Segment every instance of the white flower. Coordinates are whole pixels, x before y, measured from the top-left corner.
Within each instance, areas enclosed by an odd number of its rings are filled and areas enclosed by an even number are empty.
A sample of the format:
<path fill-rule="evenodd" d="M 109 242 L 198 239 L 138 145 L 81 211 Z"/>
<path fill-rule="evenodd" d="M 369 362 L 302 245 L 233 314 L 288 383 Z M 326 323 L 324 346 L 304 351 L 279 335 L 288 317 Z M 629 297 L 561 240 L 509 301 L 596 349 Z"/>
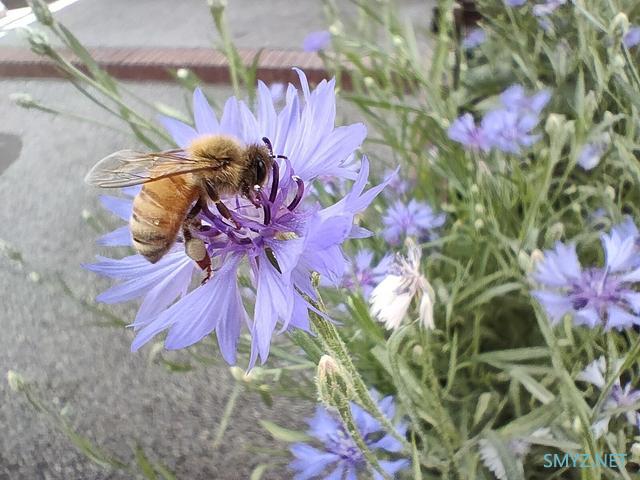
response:
<path fill-rule="evenodd" d="M 640 400 L 640 390 L 633 389 L 629 382 L 623 388 L 618 377 L 614 382 L 608 397 L 605 402 L 602 410 L 599 414 L 591 429 L 595 437 L 599 438 L 603 435 L 608 432 L 609 425 L 612 415 L 611 410 L 626 407 L 631 407 Z M 575 379 L 593 384 L 597 389 L 602 390 L 606 384 L 605 375 L 618 372 L 624 361 L 623 359 L 616 359 L 610 372 L 607 372 L 607 365 L 605 357 L 601 356 L 589 364 Z M 625 417 L 628 423 L 640 429 L 640 414 L 636 411 L 631 409 L 624 412 Z"/>
<path fill-rule="evenodd" d="M 372 292 L 370 298 L 371 312 L 378 320 L 385 323 L 385 327 L 390 330 L 397 329 L 406 315 L 412 300 L 418 294 L 422 296 L 419 309 L 419 319 L 425 328 L 434 329 L 433 306 L 435 296 L 432 288 L 428 281 L 420 271 L 421 249 L 411 240 L 406 240 L 408 254 L 406 258 L 399 255 L 389 269 L 389 273 Z"/>
<path fill-rule="evenodd" d="M 578 374 L 577 379 L 578 380 L 593 384 L 593 385 L 602 390 L 606 382 L 604 377 L 607 372 L 607 364 L 604 356 L 601 356 L 589 364 L 583 371 Z M 624 363 L 624 359 L 617 359 L 614 363 L 611 374 L 617 372 L 620 367 Z"/>
<path fill-rule="evenodd" d="M 508 480 L 506 471 L 498 452 L 491 442 L 482 438 L 479 442 L 479 451 L 483 464 L 500 480 Z M 506 446 L 514 456 L 519 470 L 524 474 L 523 462 L 530 450 L 531 446 L 531 442 L 519 437 L 515 437 L 510 439 L 506 442 Z M 530 438 L 545 439 L 552 439 L 551 433 L 549 428 L 539 428 L 532 433 Z"/>

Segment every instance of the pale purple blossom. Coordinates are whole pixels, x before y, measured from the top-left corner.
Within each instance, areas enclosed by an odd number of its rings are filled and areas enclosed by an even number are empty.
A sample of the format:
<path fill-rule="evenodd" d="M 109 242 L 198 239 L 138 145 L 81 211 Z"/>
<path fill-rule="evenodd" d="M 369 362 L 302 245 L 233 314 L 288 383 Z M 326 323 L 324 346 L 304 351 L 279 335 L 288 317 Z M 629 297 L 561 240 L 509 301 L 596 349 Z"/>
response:
<path fill-rule="evenodd" d="M 623 42 L 626 47 L 630 49 L 640 44 L 640 26 L 632 26 L 628 31 L 623 38 Z"/>
<path fill-rule="evenodd" d="M 546 0 L 544 3 L 538 4 L 533 7 L 533 14 L 539 17 L 547 16 L 553 13 L 556 9 L 565 4 L 566 4 L 566 0 Z"/>
<path fill-rule="evenodd" d="M 319 51 L 324 50 L 330 45 L 331 39 L 331 35 L 329 31 L 324 30 L 322 31 L 318 31 L 312 32 L 307 35 L 303 41 L 303 50 L 307 52 L 315 52 Z"/>
<path fill-rule="evenodd" d="M 528 0 L 504 0 L 505 5 L 511 7 L 517 7 L 522 6 L 527 3 Z"/>
<path fill-rule="evenodd" d="M 470 30 L 464 38 L 462 42 L 463 49 L 470 50 L 476 48 L 484 42 L 486 38 L 486 33 L 481 27 L 477 27 Z"/>
<path fill-rule="evenodd" d="M 583 269 L 578 259 L 575 245 L 558 242 L 553 249 L 544 251 L 544 258 L 538 265 L 533 277 L 541 286 L 531 293 L 541 304 L 553 324 L 557 323 L 567 314 L 571 315 L 576 325 L 585 325 L 591 328 L 602 326 L 607 330 L 628 328 L 634 325 L 640 325 L 640 293 L 636 291 L 637 282 L 640 281 L 640 260 L 635 236 L 627 235 L 625 229 L 615 228 L 608 234 L 602 234 L 601 239 L 603 249 L 605 253 L 605 263 L 603 267 L 591 267 Z"/>
<path fill-rule="evenodd" d="M 269 88 L 260 82 L 256 116 L 243 103 L 233 98 L 227 100 L 220 122 L 200 91 L 194 92 L 195 129 L 176 120 L 164 118 L 163 122 L 180 148 L 184 148 L 201 135 L 220 133 L 234 136 L 242 143 L 255 143 L 266 137 L 271 139 L 275 153 L 288 156 L 273 172 L 278 172 L 258 194 L 257 205 L 239 197 L 224 199 L 238 227 L 232 226 L 216 212 L 206 209 L 199 215 L 203 228 L 195 234 L 205 242 L 215 268 L 212 278 L 201 286 L 191 289 L 193 274 L 199 274 L 194 262 L 185 254 L 180 240 L 157 264 L 151 264 L 138 254 L 118 260 L 103 258 L 86 268 L 122 282 L 98 296 L 99 300 L 111 303 L 143 297 L 143 303 L 132 326 L 137 333 L 131 348 L 135 351 L 163 330 L 168 330 L 164 347 L 171 349 L 185 348 L 215 331 L 223 358 L 231 364 L 236 361 L 236 348 L 242 325 L 247 325 L 252 338 L 250 366 L 260 357 L 263 363 L 267 358 L 272 337 L 279 323 L 279 332 L 291 328 L 309 329 L 308 304 L 305 297 L 316 298 L 309 278 L 314 271 L 338 286 L 348 265 L 340 247 L 345 239 L 369 236 L 369 231 L 354 225 L 354 216 L 366 208 L 387 183 L 365 191 L 369 170 L 366 157 L 357 173 L 343 165 L 365 138 L 366 131 L 362 123 L 336 128 L 334 80 L 322 82 L 311 92 L 304 74 L 298 70 L 304 101 L 302 105 L 297 90 L 291 85 L 287 88 L 286 106 L 277 114 Z M 324 208 L 305 200 L 309 183 L 319 176 L 328 174 L 355 179 L 352 189 L 334 205 Z M 238 282 L 238 274 L 247 272 L 255 290 L 255 305 L 253 319 L 246 313 Z M 108 199 L 106 205 L 123 219 L 130 213 L 130 199 Z"/>
<path fill-rule="evenodd" d="M 500 96 L 500 100 L 504 108 L 509 111 L 517 113 L 521 115 L 531 115 L 538 116 L 547 105 L 551 98 L 551 94 L 549 90 L 545 89 L 528 96 L 523 86 L 518 84 L 514 84 L 503 91 Z"/>
<path fill-rule="evenodd" d="M 470 113 L 465 113 L 453 121 L 448 130 L 448 134 L 449 138 L 461 144 L 468 149 L 472 151 L 481 151 L 488 152 L 491 148 L 491 142 L 483 128 L 476 125 L 474 118 Z"/>
<path fill-rule="evenodd" d="M 393 256 L 389 254 L 385 255 L 376 265 L 374 259 L 374 254 L 371 250 L 363 249 L 356 253 L 352 262 L 349 270 L 342 282 L 342 287 L 350 289 L 356 287 L 360 288 L 365 299 L 368 299 L 373 289 L 384 277 L 387 273 L 393 261 Z"/>
<path fill-rule="evenodd" d="M 530 114 L 524 114 L 504 109 L 489 111 L 483 118 L 482 123 L 482 128 L 485 133 L 486 137 L 490 139 L 492 146 L 505 153 L 518 154 L 524 149 L 529 147 L 535 143 L 541 138 L 539 134 L 531 134 L 532 130 L 536 127 L 539 121 L 537 116 Z"/>
<path fill-rule="evenodd" d="M 599 164 L 602 157 L 608 149 L 608 142 L 598 141 L 597 142 L 589 143 L 582 147 L 578 156 L 578 163 L 584 170 L 590 170 L 594 168 Z"/>
<path fill-rule="evenodd" d="M 486 112 L 479 125 L 476 124 L 471 114 L 467 112 L 454 121 L 448 131 L 449 138 L 462 144 L 468 149 L 474 151 L 488 151 L 495 148 L 506 153 L 518 154 L 538 141 L 541 136 L 532 132 L 539 123 L 541 113 L 550 100 L 551 96 L 550 92 L 544 89 L 529 96 L 522 85 L 513 85 L 505 90 L 500 97 L 502 107 Z"/>
<path fill-rule="evenodd" d="M 383 479 L 377 471 L 370 476 L 365 457 L 336 414 L 322 407 L 317 407 L 315 414 L 308 422 L 310 428 L 307 432 L 317 446 L 307 443 L 295 443 L 289 448 L 295 459 L 288 465 L 295 473 L 292 480 L 336 480 L 364 478 Z M 358 431 L 369 449 L 376 455 L 396 455 L 402 451 L 402 444 L 391 435 L 385 432 L 381 424 L 370 414 L 355 403 L 351 403 L 350 408 Z M 379 459 L 380 466 L 392 479 L 397 472 L 407 468 L 411 464 L 405 459 Z M 393 397 L 389 396 L 379 399 L 377 392 L 371 391 L 372 396 L 385 416 L 392 420 L 395 414 L 395 407 Z M 396 422 L 394 426 L 398 435 L 405 436 L 408 426 L 403 422 Z"/>
<path fill-rule="evenodd" d="M 446 222 L 446 215 L 441 213 L 436 213 L 428 203 L 413 199 L 408 203 L 398 200 L 390 206 L 383 218 L 384 229 L 382 233 L 383 238 L 391 245 L 398 245 L 402 242 L 404 238 L 412 237 L 421 241 L 428 241 L 437 238 L 437 230 Z"/>
<path fill-rule="evenodd" d="M 390 169 L 386 169 L 382 178 L 391 178 L 387 188 L 385 189 L 384 194 L 386 197 L 396 199 L 405 195 L 415 186 L 415 180 L 412 178 L 408 178 L 399 174 L 394 176 L 394 170 Z"/>

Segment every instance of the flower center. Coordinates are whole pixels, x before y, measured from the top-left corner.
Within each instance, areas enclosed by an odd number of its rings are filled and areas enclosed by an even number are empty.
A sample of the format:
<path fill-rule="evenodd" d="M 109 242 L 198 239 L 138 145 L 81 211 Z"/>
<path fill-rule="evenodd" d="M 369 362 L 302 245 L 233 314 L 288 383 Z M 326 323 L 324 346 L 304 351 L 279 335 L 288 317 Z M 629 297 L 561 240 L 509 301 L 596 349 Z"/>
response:
<path fill-rule="evenodd" d="M 354 466 L 358 467 L 364 465 L 364 457 L 349 434 L 345 431 L 343 427 L 340 427 L 335 433 L 330 435 L 325 445 L 329 451 L 341 457 L 345 461 Z"/>
<path fill-rule="evenodd" d="M 217 251 L 246 251 L 263 247 L 265 239 L 274 239 L 283 240 L 297 237 L 296 231 L 300 216 L 295 212 L 303 197 L 305 189 L 303 180 L 294 174 L 287 162 L 287 173 L 289 177 L 286 182 L 280 182 L 280 172 L 278 164 L 274 160 L 271 186 L 268 190 L 257 186 L 249 194 L 247 199 L 241 198 L 235 199 L 235 206 L 227 205 L 231 215 L 230 219 L 224 218 L 207 207 L 203 207 L 201 216 L 209 225 L 203 226 L 199 232 L 199 236 L 206 242 L 210 250 Z M 261 216 L 258 209 L 262 210 Z"/>
<path fill-rule="evenodd" d="M 621 282 L 614 276 L 609 274 L 608 270 L 598 269 L 591 269 L 584 272 L 580 281 L 573 284 L 569 293 L 573 308 L 579 310 L 590 305 L 602 314 L 607 305 L 623 300 L 619 293 Z"/>

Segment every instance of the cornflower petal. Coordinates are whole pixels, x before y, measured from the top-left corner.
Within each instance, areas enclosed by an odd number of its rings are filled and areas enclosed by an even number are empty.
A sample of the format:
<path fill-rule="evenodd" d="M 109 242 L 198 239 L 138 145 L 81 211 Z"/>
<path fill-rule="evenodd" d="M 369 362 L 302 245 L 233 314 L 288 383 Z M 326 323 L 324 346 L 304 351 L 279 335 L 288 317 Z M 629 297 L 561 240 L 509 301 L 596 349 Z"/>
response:
<path fill-rule="evenodd" d="M 123 220 L 128 222 L 131 216 L 132 210 L 132 201 L 127 199 L 120 198 L 108 195 L 101 195 L 99 199 L 103 207 Z"/>
<path fill-rule="evenodd" d="M 160 116 L 159 121 L 169 133 L 173 139 L 180 148 L 185 148 L 199 135 L 194 128 L 176 119 L 164 116 Z"/>
<path fill-rule="evenodd" d="M 309 422 L 310 428 L 307 433 L 315 440 L 323 445 L 321 450 L 306 444 L 294 444 L 290 448 L 295 459 L 289 464 L 290 468 L 296 472 L 295 478 L 312 479 L 324 479 L 333 478 L 341 480 L 348 478 L 358 479 L 358 475 L 368 474 L 367 463 L 362 453 L 351 436 L 334 413 L 328 411 L 322 407 L 317 407 L 315 415 Z M 374 453 L 378 450 L 383 450 L 389 453 L 399 453 L 402 449 L 402 444 L 396 439 L 384 432 L 379 422 L 357 404 L 350 403 L 351 412 L 357 429 L 367 446 Z M 410 463 L 406 459 L 382 460 L 380 465 L 389 475 L 393 475 L 400 470 L 409 467 Z M 406 425 L 398 424 L 398 432 L 402 434 L 406 433 Z M 372 397 L 377 403 L 379 396 L 376 391 L 371 391 Z M 385 400 L 386 404 L 393 403 L 393 399 Z M 334 468 L 327 476 L 326 471 Z M 335 462 L 335 467 L 330 465 Z"/>
<path fill-rule="evenodd" d="M 131 351 L 136 351 L 156 335 L 166 329 L 170 329 L 165 342 L 166 348 L 171 349 L 183 348 L 197 342 L 214 330 L 219 322 L 232 321 L 238 321 L 238 316 L 229 317 L 228 313 L 245 315 L 243 306 L 237 304 L 239 297 L 236 278 L 239 257 L 228 259 L 216 274 L 217 281 L 207 282 L 202 286 L 191 291 L 180 301 L 175 303 L 161 314 L 141 328 L 132 344 Z M 229 308 L 241 310 L 229 312 Z"/>
<path fill-rule="evenodd" d="M 629 49 L 634 47 L 640 44 L 640 26 L 632 26 L 628 31 L 623 38 L 623 44 Z"/>
<path fill-rule="evenodd" d="M 129 225 L 123 226 L 98 238 L 96 241 L 97 244 L 101 246 L 131 246 L 132 244 L 131 234 L 129 230 Z"/>
<path fill-rule="evenodd" d="M 193 106 L 195 126 L 198 134 L 213 134 L 219 131 L 219 125 L 216 114 L 209 104 L 204 94 L 200 88 L 195 88 L 193 95 Z"/>

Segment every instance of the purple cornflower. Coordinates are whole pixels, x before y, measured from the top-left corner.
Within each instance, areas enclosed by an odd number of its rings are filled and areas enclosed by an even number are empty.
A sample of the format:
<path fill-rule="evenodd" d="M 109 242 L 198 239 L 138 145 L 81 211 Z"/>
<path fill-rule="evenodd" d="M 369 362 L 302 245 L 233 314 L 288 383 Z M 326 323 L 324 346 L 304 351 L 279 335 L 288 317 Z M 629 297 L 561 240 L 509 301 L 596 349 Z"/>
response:
<path fill-rule="evenodd" d="M 389 268 L 393 262 L 393 256 L 388 254 L 381 259 L 375 267 L 373 263 L 374 254 L 371 250 L 363 249 L 356 254 L 352 263 L 349 271 L 343 280 L 341 287 L 351 289 L 355 287 L 360 287 L 365 299 L 368 299 L 370 294 L 373 289 L 384 277 L 387 273 Z"/>
<path fill-rule="evenodd" d="M 551 98 L 550 90 L 544 89 L 530 96 L 527 95 L 525 90 L 522 85 L 515 84 L 503 91 L 500 97 L 501 103 L 507 111 L 514 112 L 523 115 L 531 115 L 538 116 L 549 102 Z"/>
<path fill-rule="evenodd" d="M 608 142 L 599 141 L 597 142 L 587 144 L 582 147 L 578 156 L 578 163 L 584 170 L 590 170 L 594 168 L 599 164 L 602 157 L 608 149 Z"/>
<path fill-rule="evenodd" d="M 235 363 L 237 343 L 242 325 L 247 323 L 252 339 L 250 367 L 259 356 L 263 363 L 268 356 L 271 339 L 278 323 L 282 332 L 291 327 L 309 330 L 308 304 L 303 295 L 316 298 L 309 278 L 314 270 L 338 286 L 348 264 L 340 248 L 345 239 L 367 236 L 370 232 L 353 224 L 354 215 L 366 208 L 387 183 L 364 191 L 369 171 L 367 158 L 363 158 L 360 170 L 350 192 L 336 203 L 326 208 L 304 202 L 309 182 L 322 174 L 353 178 L 354 172 L 343 165 L 367 135 L 363 124 L 334 128 L 335 102 L 334 81 L 322 81 L 312 93 L 303 73 L 298 70 L 305 104 L 300 104 L 297 90 L 290 84 L 287 90 L 286 104 L 280 113 L 276 113 L 269 89 L 260 82 L 256 117 L 243 102 L 232 98 L 227 101 L 220 123 L 199 89 L 194 92 L 195 129 L 176 120 L 164 118 L 163 122 L 180 148 L 184 148 L 201 135 L 222 133 L 233 136 L 245 144 L 258 142 L 263 136 L 271 139 L 275 152 L 289 157 L 275 167 L 270 183 L 257 194 L 257 205 L 238 197 L 224 199 L 238 227 L 232 226 L 216 212 L 204 208 L 199 217 L 204 228 L 194 234 L 203 240 L 217 270 L 209 281 L 189 291 L 194 271 L 194 264 L 179 243 L 156 264 L 150 264 L 138 254 L 118 260 L 103 258 L 86 268 L 122 281 L 99 296 L 99 300 L 110 303 L 145 298 L 133 324 L 137 335 L 132 345 L 134 352 L 162 330 L 169 330 L 164 345 L 172 350 L 190 346 L 215 330 L 222 355 L 228 363 Z M 239 270 L 248 273 L 255 288 L 255 307 L 252 321 L 245 310 L 237 280 Z M 121 217 L 125 217 L 129 207 L 120 204 Z"/>
<path fill-rule="evenodd" d="M 385 189 L 384 194 L 386 197 L 396 199 L 403 196 L 407 193 L 414 187 L 415 183 L 415 179 L 408 179 L 400 175 L 394 175 L 394 170 L 388 169 L 384 173 L 384 178 L 391 178 L 387 188 Z"/>
<path fill-rule="evenodd" d="M 470 113 L 466 113 L 453 122 L 449 129 L 448 134 L 450 138 L 462 144 L 470 150 L 479 151 L 489 151 L 492 147 L 507 153 L 518 154 L 524 148 L 531 146 L 540 139 L 540 135 L 530 133 L 539 124 L 539 116 L 551 97 L 549 90 L 542 90 L 528 97 L 522 85 L 513 85 L 505 90 L 500 97 L 502 108 L 489 111 L 484 116 L 479 126 L 476 125 Z"/>
<path fill-rule="evenodd" d="M 511 111 L 504 109 L 489 111 L 482 119 L 482 128 L 490 142 L 492 146 L 506 153 L 519 154 L 523 148 L 527 148 L 535 143 L 540 139 L 540 135 L 530 134 L 539 122 L 538 117 L 530 114 L 523 115 L 518 112 Z"/>
<path fill-rule="evenodd" d="M 323 30 L 309 33 L 303 41 L 303 50 L 307 52 L 316 52 L 321 50 L 325 50 L 330 44 L 331 39 L 331 35 L 329 31 Z"/>
<path fill-rule="evenodd" d="M 629 235 L 619 226 L 607 234 L 602 234 L 601 239 L 605 257 L 605 266 L 582 269 L 577 256 L 575 245 L 558 242 L 553 250 L 547 250 L 533 277 L 543 287 L 531 293 L 540 302 L 553 324 L 559 322 L 565 314 L 571 314 L 575 324 L 593 328 L 602 324 L 606 330 L 627 328 L 640 323 L 640 293 L 635 291 L 634 286 L 640 279 L 640 260 L 636 243 L 637 237 Z"/>
<path fill-rule="evenodd" d="M 635 26 L 630 28 L 623 38 L 623 44 L 629 49 L 634 47 L 640 44 L 640 26 Z"/>
<path fill-rule="evenodd" d="M 544 3 L 535 5 L 532 11 L 534 15 L 540 17 L 549 15 L 562 5 L 566 4 L 566 0 L 546 0 Z"/>
<path fill-rule="evenodd" d="M 481 28 L 477 27 L 470 30 L 464 38 L 462 44 L 463 48 L 467 50 L 473 49 L 480 45 L 485 41 L 486 37 L 486 32 Z"/>
<path fill-rule="evenodd" d="M 317 407 L 314 417 L 308 421 L 310 428 L 307 433 L 323 445 L 318 448 L 305 443 L 295 443 L 289 448 L 295 459 L 288 465 L 295 473 L 294 480 L 322 479 L 327 480 L 355 480 L 368 474 L 365 458 L 337 416 L 322 407 Z M 386 434 L 378 421 L 358 405 L 350 403 L 351 412 L 359 432 L 372 453 L 381 452 L 397 453 L 402 450 L 402 444 L 391 435 Z M 405 459 L 397 460 L 379 460 L 380 467 L 392 478 L 396 472 L 409 467 L 409 461 Z M 392 419 L 395 413 L 394 397 L 388 396 L 380 400 L 377 392 L 371 391 L 372 396 L 386 417 Z M 405 436 L 407 429 L 407 424 L 398 421 L 395 426 L 398 435 Z M 380 480 L 384 478 L 376 471 L 373 475 L 373 480 Z"/>
<path fill-rule="evenodd" d="M 531 131 L 539 124 L 539 115 L 550 100 L 550 94 L 549 90 L 543 90 L 528 97 L 522 85 L 513 85 L 505 90 L 500 97 L 503 108 L 490 111 L 482 118 L 481 127 L 491 146 L 507 153 L 518 154 L 522 149 L 530 146 L 540 139 L 540 135 L 531 134 Z"/>
<path fill-rule="evenodd" d="M 592 426 L 592 428 L 597 438 L 608 431 L 608 426 L 611 419 L 614 415 L 620 415 L 612 412 L 612 410 L 629 407 L 640 401 L 640 390 L 632 388 L 631 383 L 627 383 L 623 388 L 619 378 L 616 378 L 610 392 L 596 421 Z M 605 379 L 607 373 L 616 373 L 624 362 L 620 358 L 613 363 L 612 372 L 607 372 L 607 363 L 605 358 L 602 356 L 592 362 L 577 376 L 577 380 L 593 384 L 597 389 L 602 390 L 607 383 Z M 640 414 L 637 410 L 627 410 L 624 415 L 628 423 L 640 430 Z"/>
<path fill-rule="evenodd" d="M 437 238 L 436 229 L 440 227 L 445 223 L 446 217 L 444 214 L 436 214 L 429 204 L 412 199 L 407 205 L 400 200 L 391 205 L 383 218 L 383 223 L 385 228 L 382 234 L 384 239 L 392 245 L 399 245 L 405 237 L 412 237 L 422 241 L 427 241 Z"/>
<path fill-rule="evenodd" d="M 449 138 L 461 144 L 471 151 L 489 151 L 491 147 L 491 142 L 483 128 L 477 126 L 471 113 L 465 113 L 452 122 L 448 130 L 448 134 Z"/>

